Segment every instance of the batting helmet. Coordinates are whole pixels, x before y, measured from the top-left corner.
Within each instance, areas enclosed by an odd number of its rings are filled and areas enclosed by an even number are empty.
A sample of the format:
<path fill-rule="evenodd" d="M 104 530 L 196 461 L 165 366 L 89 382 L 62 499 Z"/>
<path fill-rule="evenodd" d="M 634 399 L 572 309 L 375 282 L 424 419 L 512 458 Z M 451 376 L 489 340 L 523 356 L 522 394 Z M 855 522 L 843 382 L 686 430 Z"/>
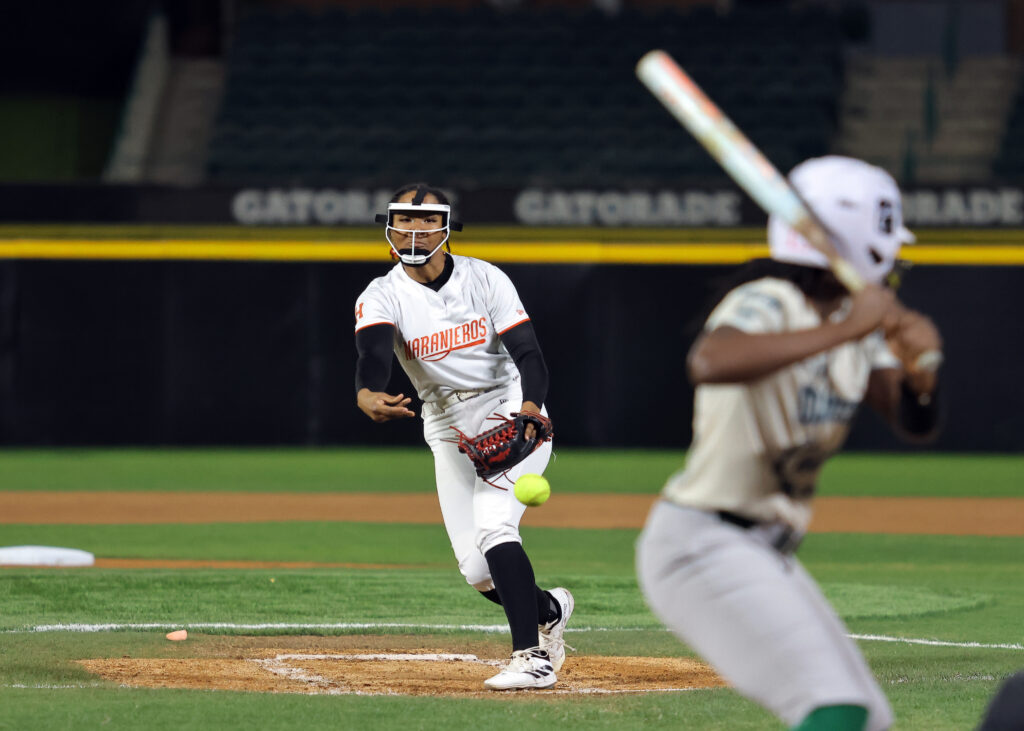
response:
<path fill-rule="evenodd" d="M 833 236 L 838 252 L 868 282 L 879 284 L 883 282 L 895 264 L 901 245 L 913 243 L 916 237 L 903 225 L 901 194 L 895 180 L 884 170 L 860 160 L 839 156 L 827 156 L 808 160 L 798 165 L 790 172 L 789 179 L 796 190 Z M 776 216 L 770 216 L 768 227 L 768 238 L 772 258 L 781 261 L 828 269 L 827 258 L 811 246 L 804 238 Z"/>

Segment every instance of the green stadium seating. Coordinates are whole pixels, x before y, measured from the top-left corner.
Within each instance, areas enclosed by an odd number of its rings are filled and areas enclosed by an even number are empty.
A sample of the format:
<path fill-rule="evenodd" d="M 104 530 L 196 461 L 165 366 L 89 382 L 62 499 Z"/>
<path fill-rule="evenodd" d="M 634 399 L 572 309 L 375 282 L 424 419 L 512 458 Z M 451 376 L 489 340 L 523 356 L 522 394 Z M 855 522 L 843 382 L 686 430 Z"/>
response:
<path fill-rule="evenodd" d="M 216 182 L 390 185 L 433 172 L 474 185 L 666 186 L 725 181 L 715 164 L 635 79 L 632 68 L 643 53 L 658 46 L 671 52 L 736 122 L 784 169 L 803 158 L 828 152 L 844 77 L 838 20 L 831 12 L 815 8 L 796 13 L 774 6 L 741 6 L 724 17 L 705 7 L 683 10 L 665 8 L 647 14 L 631 9 L 611 17 L 594 10 L 575 12 L 563 9 L 500 11 L 489 7 L 347 11 L 336 6 L 320 13 L 250 6 L 238 22 L 228 61 L 228 83 L 210 149 L 207 175 Z"/>

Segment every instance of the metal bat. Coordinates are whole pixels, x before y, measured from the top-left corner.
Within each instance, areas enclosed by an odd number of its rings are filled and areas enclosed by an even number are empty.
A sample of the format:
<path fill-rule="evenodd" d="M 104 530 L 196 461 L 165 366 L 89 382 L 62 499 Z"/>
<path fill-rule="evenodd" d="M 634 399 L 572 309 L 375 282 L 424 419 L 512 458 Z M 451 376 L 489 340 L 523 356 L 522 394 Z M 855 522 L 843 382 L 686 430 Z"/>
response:
<path fill-rule="evenodd" d="M 641 58 L 636 67 L 637 77 L 691 133 L 723 168 L 767 213 L 776 215 L 804 237 L 810 245 L 824 255 L 837 279 L 853 293 L 865 288 L 865 281 L 847 260 L 841 257 L 828 230 L 805 204 L 787 180 L 666 52 L 653 49 Z M 936 350 L 920 354 L 915 364 L 918 369 L 931 371 L 937 369 L 942 361 L 942 354 Z"/>

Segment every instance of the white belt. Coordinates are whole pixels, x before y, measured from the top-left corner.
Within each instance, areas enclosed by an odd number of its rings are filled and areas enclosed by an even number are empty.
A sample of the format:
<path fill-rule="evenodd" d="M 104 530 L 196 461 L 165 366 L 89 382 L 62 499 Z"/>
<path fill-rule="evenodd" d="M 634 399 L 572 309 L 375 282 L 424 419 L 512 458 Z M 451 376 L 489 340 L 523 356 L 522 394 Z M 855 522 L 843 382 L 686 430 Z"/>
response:
<path fill-rule="evenodd" d="M 442 413 L 448 408 L 458 403 L 467 401 L 485 393 L 492 392 L 502 387 L 500 386 L 494 386 L 489 388 L 481 389 L 460 390 L 451 392 L 447 397 L 434 401 L 424 403 L 424 408 L 430 407 L 430 411 L 434 416 Z"/>

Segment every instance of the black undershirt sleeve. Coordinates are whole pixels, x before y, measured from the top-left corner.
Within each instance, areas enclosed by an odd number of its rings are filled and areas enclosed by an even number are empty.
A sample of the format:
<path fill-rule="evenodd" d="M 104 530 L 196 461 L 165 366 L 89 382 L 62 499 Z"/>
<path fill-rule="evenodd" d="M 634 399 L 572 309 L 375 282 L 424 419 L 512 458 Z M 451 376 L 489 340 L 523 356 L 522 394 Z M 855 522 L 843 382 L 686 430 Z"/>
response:
<path fill-rule="evenodd" d="M 384 391 L 390 378 L 392 365 L 395 327 L 387 323 L 364 327 L 355 333 L 355 338 L 358 355 L 355 378 L 355 390 L 357 394 L 363 387 L 375 392 Z"/>
<path fill-rule="evenodd" d="M 520 372 L 524 401 L 531 401 L 542 407 L 548 391 L 549 381 L 548 369 L 545 362 L 531 322 L 526 321 L 502 333 L 501 339 Z"/>

